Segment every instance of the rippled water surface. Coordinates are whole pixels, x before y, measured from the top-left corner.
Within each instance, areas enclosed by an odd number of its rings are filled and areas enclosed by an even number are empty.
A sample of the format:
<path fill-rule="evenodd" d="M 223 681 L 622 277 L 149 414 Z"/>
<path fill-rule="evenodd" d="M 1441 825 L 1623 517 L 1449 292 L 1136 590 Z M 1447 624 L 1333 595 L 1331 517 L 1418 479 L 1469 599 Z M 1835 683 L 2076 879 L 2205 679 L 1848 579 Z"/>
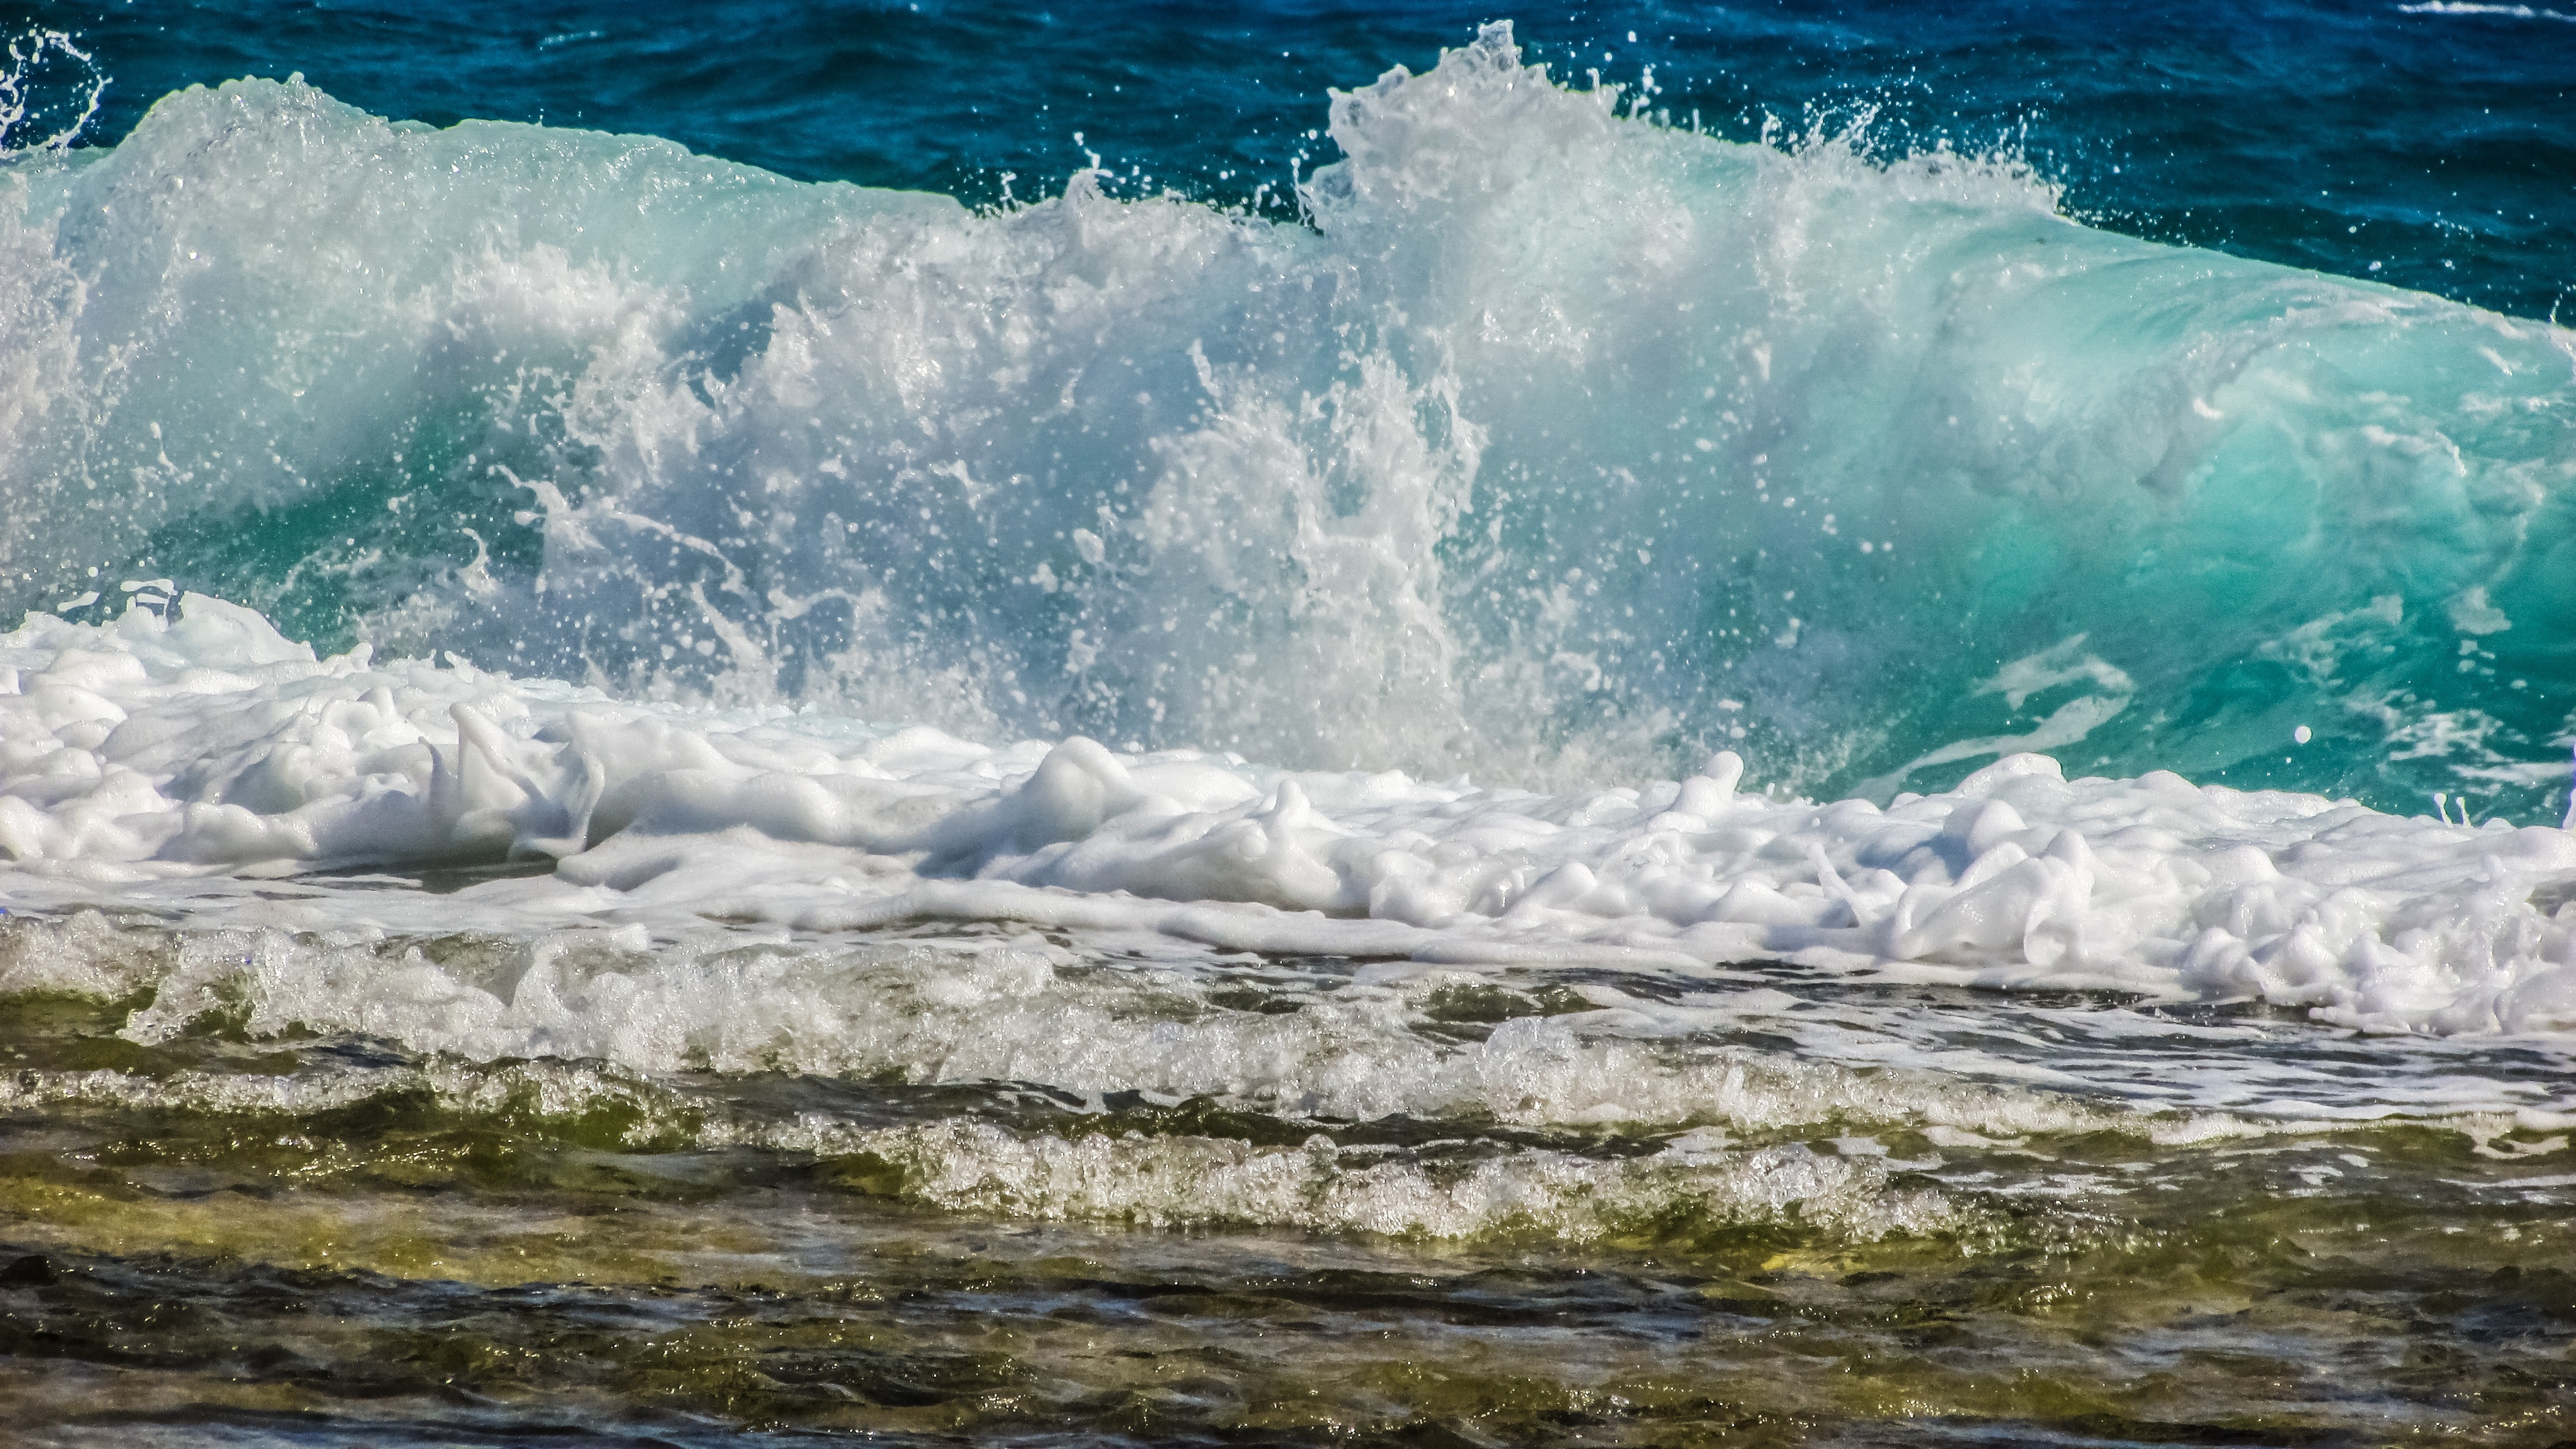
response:
<path fill-rule="evenodd" d="M 925 1444 L 2559 1445 L 2576 1437 L 2576 840 L 2568 832 L 2576 551 L 2575 19 L 2524 5 L 1581 5 L 1505 17 L 1446 6 L 360 5 L 45 4 L 25 12 L 0 95 L 0 1080 L 0 1439 L 33 1445 L 722 1445 L 827 1436 Z"/>
<path fill-rule="evenodd" d="M 17 995 L 6 1041 L 9 1388 L 53 1427 L 36 1442 L 189 1442 L 211 1420 L 236 1442 L 510 1442 L 535 1433 L 688 1444 L 786 1428 L 1000 1441 L 1283 1442 L 1432 1438 L 1485 1442 L 2371 1442 L 2425 1432 L 2546 1443 L 2567 1407 L 2576 1179 L 2563 1171 L 2566 1056 L 2552 1045 L 2456 1054 L 2353 1037 L 2261 1011 L 2131 1011 L 2103 998 L 2049 998 L 2001 1012 L 1983 995 L 1911 988 L 1817 991 L 1795 971 L 1741 972 L 1723 991 L 1650 991 L 1601 973 L 1391 974 L 1337 959 L 1183 968 L 1108 951 L 942 939 L 736 948 L 734 960 L 788 957 L 849 1020 L 817 1041 L 772 1035 L 768 1071 L 700 1046 L 696 1066 L 419 1054 L 363 1033 L 249 1030 L 240 1006 L 136 1030 L 141 1002 Z M 9 933 L 18 965 L 72 933 L 148 975 L 173 965 L 162 929 L 87 918 Z M 1701 1001 L 1740 1013 L 1692 1032 L 1645 1031 L 1654 1008 Z M 496 943 L 434 938 L 423 955 L 460 973 Z M 845 1053 L 829 1070 L 794 1070 L 798 1054 Z"/>

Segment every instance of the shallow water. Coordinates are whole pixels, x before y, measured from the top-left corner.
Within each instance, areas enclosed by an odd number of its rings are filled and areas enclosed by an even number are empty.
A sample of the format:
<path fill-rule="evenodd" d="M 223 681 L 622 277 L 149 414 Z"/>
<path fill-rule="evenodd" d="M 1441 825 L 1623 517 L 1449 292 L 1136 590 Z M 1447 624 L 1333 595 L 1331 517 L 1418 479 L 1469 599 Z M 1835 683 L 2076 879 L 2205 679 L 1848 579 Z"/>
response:
<path fill-rule="evenodd" d="M 26 1444 L 713 1444 L 821 1433 L 933 1443 L 2555 1444 L 2576 1437 L 2576 839 L 2567 832 L 2576 337 L 2551 319 L 2576 265 L 2565 110 L 2576 24 L 2540 6 L 1674 9 L 1593 4 L 1498 25 L 1452 10 L 707 6 L 682 19 L 563 3 L 471 18 L 362 8 L 40 7 L 0 96 L 0 598 L 0 953 L 0 1396 Z"/>
<path fill-rule="evenodd" d="M 2051 998 L 1999 1013 L 1984 995 L 1908 988 L 1818 993 L 1794 972 L 1750 973 L 1809 993 L 1768 1022 L 1639 1040 L 1587 999 L 1614 987 L 1544 971 L 1387 988 L 1333 959 L 1189 971 L 1098 950 L 1053 973 L 1022 965 L 1005 1013 L 971 942 L 767 947 L 843 984 L 832 1002 L 875 1028 L 834 1070 L 640 1070 L 605 1060 L 427 1057 L 348 1033 L 258 1033 L 220 1009 L 171 1034 L 94 999 L 18 996 L 10 1030 L 11 1390 L 60 1426 L 36 1442 L 144 1442 L 210 1417 L 243 1442 L 507 1441 L 548 1428 L 622 1441 L 721 1442 L 737 1430 L 808 1428 L 975 1441 L 1601 1440 L 1615 1442 L 2373 1442 L 2426 1431 L 2545 1443 L 2567 1411 L 2571 1189 L 2561 1116 L 2507 1102 L 2559 1099 L 2567 1062 L 2551 1043 L 2451 1055 L 2246 1010 L 2125 1012 L 2099 998 Z M 1407 1057 L 1475 1062 L 1461 1098 L 1355 1121 L 1260 1079 L 1320 1036 L 1403 1071 Z M 1108 1088 L 1121 1041 L 1180 1034 L 1261 1041 L 1231 1089 Z M 2202 1063 L 2241 1079 L 2236 1110 L 2192 1110 L 2080 1084 L 2158 1074 L 2206 1093 Z M 95 950 L 168 953 L 165 931 L 92 925 Z M 1023 1076 L 975 1060 L 1013 1029 Z M 1898 1034 L 1926 1068 L 1869 1068 Z M 1046 1012 L 1085 1011 L 1079 1036 L 1028 1027 Z M 430 949 L 454 962 L 490 944 L 450 940 Z"/>

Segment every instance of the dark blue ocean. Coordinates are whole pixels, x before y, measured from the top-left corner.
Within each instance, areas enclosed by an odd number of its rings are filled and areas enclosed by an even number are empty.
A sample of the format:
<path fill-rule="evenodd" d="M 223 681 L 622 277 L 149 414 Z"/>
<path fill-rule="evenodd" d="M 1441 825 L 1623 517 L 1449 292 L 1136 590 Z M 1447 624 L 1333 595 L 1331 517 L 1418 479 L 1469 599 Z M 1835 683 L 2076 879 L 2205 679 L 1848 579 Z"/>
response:
<path fill-rule="evenodd" d="M 0 1442 L 33 1445 L 730 1445 L 831 1437 L 915 1445 L 2323 1445 L 2576 1443 L 2576 330 L 2576 2 L 1580 5 L 416 4 L 0 1 Z"/>
<path fill-rule="evenodd" d="M 1580 6 L 1514 15 L 1527 53 L 1565 79 L 1631 81 L 1653 66 L 1660 108 L 1739 141 L 1770 124 L 1860 126 L 1871 151 L 1891 155 L 1938 145 L 2017 156 L 2064 189 L 2068 214 L 2122 233 L 2416 288 L 2518 316 L 2547 317 L 2576 285 L 2576 150 L 2565 123 L 2576 96 L 2576 23 L 2542 5 L 2360 3 L 2328 5 L 1904 5 Z M 1022 7 L 718 3 L 690 7 L 261 5 L 164 4 L 35 6 L 30 23 L 76 36 L 111 83 L 82 142 L 112 145 L 163 95 L 187 85 L 298 72 L 331 95 L 376 114 L 445 125 L 468 116 L 647 134 L 796 178 L 948 192 L 978 205 L 999 200 L 1005 172 L 1022 198 L 1053 194 L 1092 151 L 1128 184 L 1293 215 L 1292 166 L 1337 154 L 1319 129 L 1328 88 L 1362 85 L 1393 64 L 1419 68 L 1502 13 L 1439 5 Z"/>

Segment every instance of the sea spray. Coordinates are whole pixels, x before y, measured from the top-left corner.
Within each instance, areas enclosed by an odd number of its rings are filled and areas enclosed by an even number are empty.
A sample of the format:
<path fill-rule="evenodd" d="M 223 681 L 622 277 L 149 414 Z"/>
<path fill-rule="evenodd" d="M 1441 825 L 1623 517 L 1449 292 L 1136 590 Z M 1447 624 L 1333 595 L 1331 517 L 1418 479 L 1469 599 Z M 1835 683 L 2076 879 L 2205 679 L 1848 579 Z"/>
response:
<path fill-rule="evenodd" d="M 170 96 L 116 149 L 14 164 L 4 230 L 27 298 L 11 308 L 10 523 L 0 562 L 17 607 L 49 607 L 102 579 L 164 576 L 262 608 L 294 634 L 685 698 L 802 703 L 994 740 L 1028 733 L 1542 785 L 1679 773 L 1714 746 L 1754 751 L 1791 788 L 1829 795 L 1934 788 L 2013 750 L 2057 751 L 2082 770 L 2290 786 L 2396 805 L 2438 786 L 2519 818 L 2562 813 L 2552 740 L 2572 377 L 2568 333 L 2420 296 L 2071 227 L 2026 172 L 1941 152 L 1877 166 L 1830 139 L 1782 150 L 1720 141 L 1628 114 L 1617 89 L 1562 89 L 1497 26 L 1420 78 L 1396 71 L 1333 102 L 1341 161 L 1310 174 L 1303 227 L 1167 199 L 1113 200 L 1089 177 L 1040 204 L 978 215 L 939 198 L 788 181 L 649 140 L 476 122 L 443 131 L 367 118 L 306 87 L 253 81 Z"/>
<path fill-rule="evenodd" d="M 2081 174 L 1867 132 L 1733 145 L 1665 116 L 1653 16 L 1614 44 L 1641 84 L 1561 87 L 1496 27 L 1437 65 L 1330 98 L 1335 161 L 1267 211 L 1207 207 L 1102 161 L 1032 206 L 796 182 L 611 129 L 382 122 L 291 79 L 175 93 L 108 146 L 51 143 L 100 71 L 13 122 L 0 194 L 0 1229 L 0 1398 L 41 1442 L 573 1438 L 728 1444 L 790 1428 L 928 1440 L 2157 1442 L 2414 1435 L 2548 1443 L 2576 1405 L 2565 1363 L 2576 1099 L 2576 851 L 2558 816 L 2568 334 L 2421 296 L 2071 226 Z M 601 76 L 582 102 L 695 137 L 830 69 L 857 135 L 899 131 L 887 76 L 776 46 L 740 93 L 745 41 L 834 11 L 587 15 L 490 16 L 461 75 Z M 2363 33 L 2527 135 L 2511 164 L 2553 175 L 2546 106 L 2457 61 L 2484 10 L 2082 17 L 2083 50 L 2125 35 L 2165 107 L 2247 29 L 2297 27 L 2310 56 Z M 973 107 L 1007 90 L 1032 135 L 1126 19 L 1010 21 L 1053 90 L 996 65 L 922 70 Z M 2464 277 L 2559 203 L 2528 186 L 2509 225 L 2463 210 L 2496 173 L 2491 131 L 2441 133 Z M 1180 118 L 1206 30 L 1165 8 L 1118 76 Z M 1865 5 L 1773 42 L 1892 75 Z M 2259 142 L 2306 158 L 2334 66 L 2315 63 Z M 2351 240 L 2268 254 L 2371 260 L 2385 220 L 2358 190 L 2321 209 Z M 342 96 L 372 95 L 319 12 L 279 24 Z M 2073 109 L 2089 93 L 2034 45 L 1921 15 L 2032 71 Z M 2381 173 L 2422 152 L 2395 106 L 2368 118 Z M 867 45 L 986 19 L 872 11 Z M 2556 85 L 2527 28 L 2515 65 Z"/>

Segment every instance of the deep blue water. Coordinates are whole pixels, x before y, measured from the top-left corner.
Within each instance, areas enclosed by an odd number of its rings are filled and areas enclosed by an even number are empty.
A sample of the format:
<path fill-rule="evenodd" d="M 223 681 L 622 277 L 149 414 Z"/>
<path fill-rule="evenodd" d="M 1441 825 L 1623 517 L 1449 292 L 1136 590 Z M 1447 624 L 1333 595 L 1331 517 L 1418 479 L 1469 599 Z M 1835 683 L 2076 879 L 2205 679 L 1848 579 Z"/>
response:
<path fill-rule="evenodd" d="M 29 23 L 75 34 L 112 81 L 87 140 L 118 140 L 159 96 L 184 85 L 299 71 L 329 94 L 374 113 L 442 125 L 471 116 L 650 134 L 796 177 L 945 191 L 980 203 L 998 199 L 1007 172 L 1019 196 L 1053 194 L 1090 149 L 1132 182 L 1211 200 L 1290 208 L 1291 164 L 1331 159 L 1320 127 L 1324 94 L 1400 64 L 1420 69 L 1508 12 L 1530 54 L 1564 78 L 1634 79 L 1652 65 L 1664 108 L 1734 138 L 1754 138 L 1768 121 L 1841 128 L 1864 116 L 1877 148 L 2009 149 L 2064 186 L 2068 211 L 2116 231 L 2396 283 L 2522 316 L 2545 317 L 2576 287 L 2576 24 L 2540 6 L 2262 3 L 1726 5 L 1587 4 L 1526 10 L 1449 4 L 1013 5 L 810 3 L 395 5 L 161 3 L 34 5 Z"/>

